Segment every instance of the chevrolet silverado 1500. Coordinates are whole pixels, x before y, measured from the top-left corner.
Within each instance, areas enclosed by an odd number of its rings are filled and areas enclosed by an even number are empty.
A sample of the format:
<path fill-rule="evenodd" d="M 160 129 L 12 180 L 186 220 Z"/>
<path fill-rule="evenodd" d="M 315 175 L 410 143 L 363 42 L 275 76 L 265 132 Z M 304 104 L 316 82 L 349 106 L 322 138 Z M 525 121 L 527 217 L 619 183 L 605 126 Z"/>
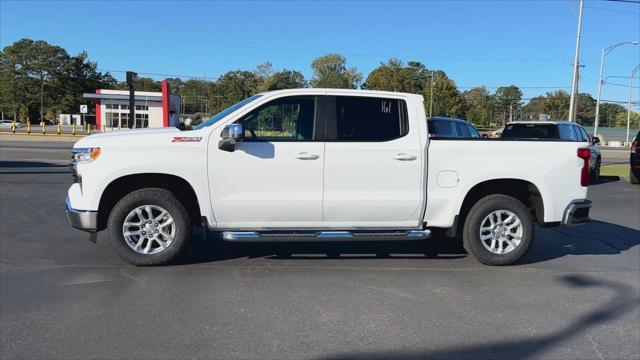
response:
<path fill-rule="evenodd" d="M 171 128 L 114 131 L 85 137 L 74 144 L 72 165 L 75 181 L 67 192 L 66 207 L 71 226 L 94 233 L 105 229 L 115 250 L 124 260 L 137 265 L 162 264 L 174 260 L 187 245 L 194 226 L 202 226 L 204 235 L 214 231 L 227 241 L 305 241 L 404 240 L 429 238 L 434 229 L 447 229 L 448 236 L 461 236 L 466 250 L 481 263 L 492 265 L 512 264 L 523 256 L 534 239 L 534 226 L 568 225 L 587 221 L 591 202 L 586 199 L 589 176 L 589 142 L 524 140 L 494 140 L 429 137 L 422 96 L 413 94 L 357 90 L 323 89 L 294 89 L 268 92 L 252 96 L 220 112 L 191 130 Z"/>

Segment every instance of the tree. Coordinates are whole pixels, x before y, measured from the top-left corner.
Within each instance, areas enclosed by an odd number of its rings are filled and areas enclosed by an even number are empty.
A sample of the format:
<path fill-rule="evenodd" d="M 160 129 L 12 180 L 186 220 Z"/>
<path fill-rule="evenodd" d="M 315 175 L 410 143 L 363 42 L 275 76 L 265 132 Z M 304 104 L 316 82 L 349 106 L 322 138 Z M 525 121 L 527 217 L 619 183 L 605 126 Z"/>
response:
<path fill-rule="evenodd" d="M 306 86 L 306 83 L 304 79 L 304 75 L 298 71 L 283 69 L 285 70 L 278 71 L 272 74 L 263 80 L 260 89 L 262 91 L 268 91 L 284 89 L 302 88 Z"/>
<path fill-rule="evenodd" d="M 40 114 L 51 114 L 58 111 L 71 112 L 76 112 L 81 101 L 83 92 L 92 92 L 99 87 L 109 87 L 116 83 L 110 73 L 97 72 L 97 64 L 88 60 L 87 52 L 82 52 L 75 56 L 71 56 L 62 48 L 40 40 L 21 39 L 3 49 L 0 53 L 0 110 L 5 112 L 12 113 L 17 117 L 17 113 L 26 111 L 26 115 L 31 119 L 40 119 Z"/>
<path fill-rule="evenodd" d="M 618 114 L 623 113 L 624 115 L 624 125 L 626 128 L 626 119 L 627 109 L 623 106 L 618 104 L 606 103 L 601 103 L 599 113 L 599 126 L 613 126 L 617 123 Z M 593 121 L 592 123 L 588 125 L 593 125 Z"/>
<path fill-rule="evenodd" d="M 532 99 L 521 109 L 527 119 L 537 120 L 540 114 L 545 114 L 550 115 L 551 120 L 567 120 L 568 118 L 570 95 L 568 92 L 560 90 L 561 91 L 548 92 L 543 96 L 539 96 Z M 589 126 L 593 124 L 595 115 L 595 106 L 596 102 L 590 94 L 584 93 L 578 93 L 576 99 L 576 120 L 580 125 Z M 614 115 L 611 119 L 615 119 Z M 603 119 L 601 114 L 601 120 Z"/>
<path fill-rule="evenodd" d="M 528 102 L 523 108 L 523 112 L 528 120 L 537 120 L 540 114 L 549 114 L 552 120 L 565 120 L 568 116 L 569 102 L 570 96 L 568 92 L 561 90 L 557 91 L 545 93 L 547 95 L 535 97 Z"/>
<path fill-rule="evenodd" d="M 414 61 L 409 61 L 406 67 L 399 59 L 390 59 L 387 63 L 383 63 L 369 74 L 363 88 L 374 90 L 381 90 L 412 93 L 421 94 L 430 86 L 431 76 L 430 72 L 422 63 Z"/>
<path fill-rule="evenodd" d="M 221 108 L 225 108 L 237 102 L 253 95 L 259 91 L 260 79 L 255 73 L 250 71 L 237 70 L 228 72 L 221 76 L 216 83 L 214 88 L 215 92 L 215 95 L 220 97 Z"/>
<path fill-rule="evenodd" d="M 631 138 L 633 138 L 634 129 L 640 129 L 640 114 L 632 111 L 630 119 L 630 124 Z M 626 109 L 624 110 L 626 111 L 617 113 L 615 120 L 615 127 L 622 127 L 626 128 L 627 124 L 627 117 L 628 115 Z"/>
<path fill-rule="evenodd" d="M 464 99 L 466 104 L 466 118 L 475 125 L 490 126 L 493 114 L 495 110 L 495 97 L 490 94 L 486 87 L 483 86 L 470 89 L 462 93 Z"/>
<path fill-rule="evenodd" d="M 496 91 L 494 96 L 495 100 L 495 109 L 500 117 L 503 123 L 507 121 L 512 119 L 515 112 L 519 110 L 521 106 L 522 92 L 516 85 L 511 85 L 506 87 L 499 87 Z"/>
<path fill-rule="evenodd" d="M 435 72 L 433 108 L 433 116 L 442 116 L 464 118 L 466 106 L 465 102 L 454 81 L 448 78 L 444 72 L 440 71 Z M 425 101 L 425 107 L 429 106 L 429 100 Z M 429 94 L 424 94 L 425 99 L 428 99 Z"/>
<path fill-rule="evenodd" d="M 328 54 L 317 58 L 312 62 L 311 67 L 313 71 L 313 77 L 309 84 L 313 87 L 322 88 L 348 88 L 353 89 L 357 88 L 363 77 L 361 73 L 354 67 L 347 68 L 346 59 L 342 55 L 336 54 Z"/>

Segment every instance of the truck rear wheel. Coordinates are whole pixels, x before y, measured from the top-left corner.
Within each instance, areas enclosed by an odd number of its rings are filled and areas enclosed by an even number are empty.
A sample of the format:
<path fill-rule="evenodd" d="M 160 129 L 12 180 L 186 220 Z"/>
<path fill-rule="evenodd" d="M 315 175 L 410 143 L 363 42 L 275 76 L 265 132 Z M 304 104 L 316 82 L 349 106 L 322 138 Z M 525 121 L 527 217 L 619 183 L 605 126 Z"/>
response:
<path fill-rule="evenodd" d="M 506 195 L 497 194 L 487 196 L 478 201 L 470 210 L 465 220 L 463 232 L 463 244 L 468 253 L 480 262 L 487 265 L 506 265 L 513 264 L 525 254 L 532 242 L 534 237 L 533 222 L 528 210 L 523 203 L 516 199 Z"/>
<path fill-rule="evenodd" d="M 165 264 L 175 259 L 186 246 L 190 237 L 191 229 L 190 219 L 187 211 L 183 204 L 168 190 L 157 188 L 144 188 L 130 193 L 117 202 L 110 214 L 107 227 L 112 246 L 119 256 L 133 265 L 156 265 Z"/>

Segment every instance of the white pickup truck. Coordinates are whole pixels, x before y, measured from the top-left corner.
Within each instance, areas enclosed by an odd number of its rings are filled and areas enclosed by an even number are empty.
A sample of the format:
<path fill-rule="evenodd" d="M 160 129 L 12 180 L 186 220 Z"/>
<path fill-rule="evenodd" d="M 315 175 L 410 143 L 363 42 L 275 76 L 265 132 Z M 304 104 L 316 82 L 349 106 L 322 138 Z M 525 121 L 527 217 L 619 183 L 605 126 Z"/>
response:
<path fill-rule="evenodd" d="M 75 178 L 65 202 L 71 226 L 94 234 L 105 229 L 117 254 L 134 265 L 164 264 L 176 258 L 187 245 L 194 226 L 202 226 L 204 235 L 214 230 L 226 241 L 303 241 L 404 240 L 429 238 L 434 229 L 446 229 L 449 236 L 461 235 L 466 250 L 483 264 L 498 265 L 512 264 L 524 255 L 534 238 L 534 225 L 545 226 L 569 225 L 588 221 L 591 202 L 586 199 L 589 176 L 589 143 L 569 141 L 535 141 L 429 138 L 422 96 L 414 94 L 342 89 L 295 89 L 259 93 L 220 112 L 192 130 L 172 128 L 131 130 L 91 135 L 74 144 L 72 166 Z"/>

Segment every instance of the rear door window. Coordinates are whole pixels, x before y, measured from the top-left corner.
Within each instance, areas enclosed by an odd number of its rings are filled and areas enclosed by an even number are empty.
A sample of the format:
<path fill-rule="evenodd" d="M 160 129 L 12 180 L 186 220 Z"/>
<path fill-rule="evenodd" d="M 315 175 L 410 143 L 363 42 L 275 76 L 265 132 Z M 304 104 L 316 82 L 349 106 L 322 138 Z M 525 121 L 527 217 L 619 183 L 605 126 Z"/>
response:
<path fill-rule="evenodd" d="M 404 100 L 384 98 L 354 97 L 339 96 L 335 98 L 335 136 L 338 141 L 387 141 L 399 138 L 405 136 L 408 132 L 408 123 L 406 115 L 406 105 Z"/>
<path fill-rule="evenodd" d="M 461 122 L 455 122 L 455 126 L 458 138 L 459 137 L 466 138 L 470 137 L 469 131 L 466 125 L 467 124 L 465 124 Z"/>

